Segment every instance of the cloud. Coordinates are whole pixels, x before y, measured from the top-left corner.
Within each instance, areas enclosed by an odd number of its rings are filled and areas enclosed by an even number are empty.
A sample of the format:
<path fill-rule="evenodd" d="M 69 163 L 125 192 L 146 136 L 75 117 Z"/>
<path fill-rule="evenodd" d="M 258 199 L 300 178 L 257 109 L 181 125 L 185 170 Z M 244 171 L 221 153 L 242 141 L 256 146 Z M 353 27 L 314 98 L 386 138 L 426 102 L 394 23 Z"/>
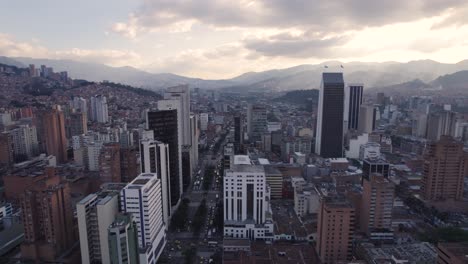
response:
<path fill-rule="evenodd" d="M 113 27 L 113 31 L 133 39 L 138 33 L 175 28 L 181 31 L 188 31 L 196 23 L 207 25 L 216 28 L 274 28 L 278 29 L 293 28 L 299 28 L 305 30 L 311 29 L 320 32 L 333 32 L 338 33 L 351 30 L 358 30 L 366 27 L 381 26 L 394 23 L 413 21 L 427 17 L 438 16 L 464 6 L 466 2 L 465 0 L 400 0 L 386 1 L 364 0 L 349 1 L 335 0 L 319 0 L 315 1 L 305 0 L 234 0 L 144 0 L 139 9 L 130 14 L 127 21 L 115 23 Z M 457 15 L 456 20 L 466 20 L 468 16 Z"/>
<path fill-rule="evenodd" d="M 12 36 L 0 33 L 0 55 L 11 57 L 28 57 L 37 58 L 60 59 L 66 59 L 79 61 L 105 64 L 113 66 L 122 66 L 133 65 L 137 66 L 141 64 L 141 56 L 134 51 L 126 50 L 102 49 L 94 50 L 74 48 L 66 50 L 56 51 L 52 51 L 45 47 L 40 45 L 38 41 L 26 42 L 17 41 Z"/>
<path fill-rule="evenodd" d="M 244 42 L 246 48 L 252 51 L 257 52 L 265 56 L 274 56 L 293 57 L 306 58 L 310 57 L 317 58 L 328 58 L 339 55 L 336 51 L 341 46 L 345 44 L 351 37 L 346 35 L 334 36 L 329 36 L 321 37 L 320 34 L 308 33 L 307 32 L 298 35 L 294 35 L 290 33 L 283 33 L 266 37 L 267 38 L 260 38 L 246 39 Z"/>

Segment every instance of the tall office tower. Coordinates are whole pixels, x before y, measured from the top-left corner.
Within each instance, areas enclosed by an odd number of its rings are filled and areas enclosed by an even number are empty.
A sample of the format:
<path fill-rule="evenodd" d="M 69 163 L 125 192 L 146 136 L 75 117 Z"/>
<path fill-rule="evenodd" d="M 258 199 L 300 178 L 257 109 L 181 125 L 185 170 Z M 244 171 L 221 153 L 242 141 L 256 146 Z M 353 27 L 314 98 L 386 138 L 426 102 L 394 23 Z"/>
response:
<path fill-rule="evenodd" d="M 165 246 L 166 242 L 165 226 L 163 219 L 161 192 L 161 180 L 158 179 L 157 174 L 145 173 L 138 176 L 121 191 L 121 211 L 132 215 L 137 227 L 139 251 L 139 260 L 140 264 L 151 263 L 156 263 Z"/>
<path fill-rule="evenodd" d="M 390 164 L 385 160 L 379 157 L 377 158 L 368 158 L 363 160 L 362 173 L 362 180 L 366 179 L 368 180 L 370 179 L 370 175 L 375 174 L 380 174 L 384 176 L 386 178 L 388 178 L 390 174 Z"/>
<path fill-rule="evenodd" d="M 422 195 L 425 200 L 459 200 L 463 198 L 464 182 L 464 178 L 467 172 L 467 155 L 463 150 L 463 143 L 458 142 L 449 136 L 441 136 L 439 141 L 427 145 L 424 155 L 423 180 L 421 190 Z"/>
<path fill-rule="evenodd" d="M 119 204 L 118 192 L 111 192 L 103 191 L 99 193 L 90 194 L 76 204 L 77 215 L 78 219 L 79 236 L 81 255 L 81 262 L 86 264 L 95 263 L 111 263 L 110 259 L 108 237 L 108 228 L 113 222 L 115 217 L 118 212 Z"/>
<path fill-rule="evenodd" d="M 84 149 L 84 156 L 83 154 L 84 163 L 85 167 L 90 171 L 98 171 L 100 170 L 99 166 L 99 162 L 100 154 L 102 146 L 102 142 L 96 141 L 97 142 L 93 142 L 87 143 L 85 148 Z"/>
<path fill-rule="evenodd" d="M 24 229 L 24 241 L 21 246 L 21 254 L 23 259 L 44 262 L 55 262 L 59 256 L 71 249 L 75 242 L 73 222 L 73 213 L 69 188 L 68 183 L 60 181 L 60 177 L 56 173 L 55 168 L 49 167 L 45 169 L 49 175 L 49 178 L 44 179 L 27 188 L 25 192 L 20 195 L 20 203 L 22 212 Z"/>
<path fill-rule="evenodd" d="M 153 131 L 154 139 L 169 145 L 169 159 L 170 169 L 169 167 L 170 175 L 169 180 L 170 188 L 170 198 L 172 210 L 175 210 L 179 203 L 183 188 L 182 163 L 182 145 L 179 143 L 182 142 L 182 135 L 179 116 L 180 102 L 175 100 L 162 100 L 158 102 L 158 110 L 148 112 L 147 117 L 147 121 L 148 129 Z"/>
<path fill-rule="evenodd" d="M 442 112 L 430 113 L 427 122 L 427 139 L 432 141 L 436 141 L 440 139 L 444 135 L 453 136 L 455 131 L 456 117 L 456 112 L 448 111 L 440 111 Z"/>
<path fill-rule="evenodd" d="M 170 160 L 169 162 L 170 153 L 168 144 L 163 143 L 154 139 L 152 134 L 148 134 L 148 138 L 143 138 L 140 142 L 140 159 L 141 173 L 156 173 L 159 180 L 161 180 L 161 184 L 162 206 L 164 223 L 166 223 L 166 227 L 168 227 L 171 213 L 171 204 L 170 165 Z"/>
<path fill-rule="evenodd" d="M 362 103 L 363 93 L 363 85 L 361 84 L 350 84 L 347 89 L 347 93 L 348 101 L 347 99 L 348 108 L 347 106 L 348 116 L 348 129 L 353 130 L 357 130 L 358 128 L 359 117 L 360 109 Z"/>
<path fill-rule="evenodd" d="M 86 99 L 85 99 L 81 97 L 74 97 L 73 99 L 69 101 L 69 103 L 70 107 L 77 111 L 82 112 L 88 112 L 88 107 Z"/>
<path fill-rule="evenodd" d="M 105 123 L 109 122 L 108 107 L 106 96 L 98 95 L 90 98 L 90 114 L 89 116 L 90 120 L 100 123 Z"/>
<path fill-rule="evenodd" d="M 248 104 L 247 120 L 249 140 L 251 142 L 260 141 L 261 139 L 261 135 L 267 132 L 267 112 L 265 107 L 264 106 Z"/>
<path fill-rule="evenodd" d="M 191 174 L 192 170 L 191 157 L 191 146 L 187 145 L 183 145 L 185 146 L 182 146 L 182 156 L 181 154 L 182 160 L 182 170 L 183 180 L 182 178 L 183 186 L 183 192 L 185 192 L 188 188 L 191 182 Z"/>
<path fill-rule="evenodd" d="M 242 115 L 238 114 L 234 116 L 234 142 L 235 152 L 236 154 L 240 154 L 241 152 L 241 147 L 243 144 L 243 136 L 244 138 L 243 132 L 244 134 L 243 127 L 243 120 Z"/>
<path fill-rule="evenodd" d="M 169 100 L 178 100 L 180 103 L 180 115 L 181 122 L 180 120 L 182 135 L 182 140 L 181 145 L 191 145 L 190 114 L 190 91 L 188 85 L 178 85 L 180 86 L 168 87 L 164 95 L 164 99 Z"/>
<path fill-rule="evenodd" d="M 201 113 L 200 116 L 200 128 L 202 131 L 206 131 L 208 127 L 209 120 L 209 116 L 208 113 Z"/>
<path fill-rule="evenodd" d="M 376 115 L 376 109 L 374 106 L 366 105 L 362 105 L 360 108 L 358 126 L 358 132 L 362 134 L 363 133 L 371 133 L 375 129 Z"/>
<path fill-rule="evenodd" d="M 99 175 L 101 182 L 122 182 L 121 175 L 120 149 L 120 144 L 116 143 L 108 143 L 104 144 L 100 150 L 99 161 Z"/>
<path fill-rule="evenodd" d="M 2 164 L 8 166 L 12 165 L 14 162 L 14 154 L 13 139 L 11 133 L 7 132 L 3 132 L 1 133 L 0 134 L 0 164 Z"/>
<path fill-rule="evenodd" d="M 323 264 L 329 264 L 343 262 L 351 259 L 352 241 L 354 233 L 355 223 L 355 209 L 349 201 L 344 198 L 338 197 L 326 197 L 321 200 L 318 215 L 317 242 L 316 246 L 318 254 Z"/>
<path fill-rule="evenodd" d="M 335 158 L 343 156 L 343 127 L 344 105 L 344 82 L 342 73 L 323 73 L 322 80 L 322 84 L 320 90 L 318 112 L 316 138 L 315 153 L 325 158 Z"/>
<path fill-rule="evenodd" d="M 110 261 L 109 263 L 116 264 L 138 264 L 139 259 L 138 248 L 138 242 L 137 227 L 133 219 L 131 214 L 117 214 L 114 221 L 108 229 L 108 238 Z"/>
<path fill-rule="evenodd" d="M 137 149 L 129 148 L 121 148 L 120 152 L 120 156 L 121 164 L 120 163 L 121 171 L 121 178 L 123 183 L 127 183 L 132 181 L 139 174 L 140 170 L 138 162 L 138 151 Z"/>
<path fill-rule="evenodd" d="M 191 165 L 192 163 L 194 167 L 198 164 L 199 160 L 199 127 L 198 125 L 199 119 L 197 114 L 193 114 L 190 116 L 191 134 L 192 132 L 191 139 L 191 150 L 192 154 L 191 154 L 193 161 L 192 159 Z"/>
<path fill-rule="evenodd" d="M 48 155 L 54 155 L 57 159 L 57 163 L 63 163 L 67 161 L 67 142 L 65 130 L 65 123 L 64 114 L 61 110 L 57 109 L 53 109 L 44 113 L 42 121 L 43 125 L 45 141 L 46 151 Z"/>
<path fill-rule="evenodd" d="M 19 127 L 14 129 L 10 131 L 13 141 L 14 153 L 16 158 L 28 159 L 34 156 L 38 153 L 38 143 L 36 127 L 27 125 L 20 125 Z"/>
<path fill-rule="evenodd" d="M 238 155 L 234 157 L 234 163 L 230 169 L 225 170 L 224 185 L 224 189 L 225 193 L 224 198 L 224 237 L 241 238 L 253 240 L 268 240 L 273 238 L 273 224 L 272 219 L 268 216 L 271 209 L 269 204 L 270 196 L 270 191 L 267 186 L 265 172 L 263 166 L 252 164 L 248 156 Z"/>
<path fill-rule="evenodd" d="M 382 232 L 391 230 L 392 224 L 392 215 L 394 192 L 394 184 L 380 174 L 372 174 L 369 179 L 365 179 L 363 182 L 363 191 L 361 203 L 360 218 L 361 222 L 360 225 L 361 229 L 369 235 L 373 232 Z"/>
<path fill-rule="evenodd" d="M 67 120 L 67 130 L 68 138 L 79 135 L 86 134 L 88 130 L 87 129 L 87 112 L 78 112 L 74 113 L 70 113 Z"/>

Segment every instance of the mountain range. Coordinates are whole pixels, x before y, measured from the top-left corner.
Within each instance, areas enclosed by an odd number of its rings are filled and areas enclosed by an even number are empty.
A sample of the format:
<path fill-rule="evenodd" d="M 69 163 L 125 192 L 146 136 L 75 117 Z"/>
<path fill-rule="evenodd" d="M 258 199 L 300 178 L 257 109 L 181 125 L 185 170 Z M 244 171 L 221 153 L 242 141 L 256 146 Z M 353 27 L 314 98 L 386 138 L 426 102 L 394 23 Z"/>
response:
<path fill-rule="evenodd" d="M 468 70 L 468 59 L 454 64 L 442 63 L 430 60 L 411 61 L 406 63 L 392 62 L 377 63 L 373 62 L 358 62 L 342 63 L 338 61 L 331 61 L 313 65 L 301 65 L 289 68 L 271 70 L 260 72 L 249 72 L 230 79 L 210 80 L 182 76 L 170 73 L 151 73 L 131 67 L 113 67 L 102 64 L 63 60 L 40 59 L 20 57 L 0 57 L 0 63 L 22 67 L 26 67 L 30 64 L 35 64 L 37 68 L 41 65 L 53 67 L 55 71 L 68 71 L 70 77 L 77 79 L 85 79 L 91 81 L 101 81 L 106 80 L 148 89 L 156 90 L 179 84 L 188 84 L 192 87 L 211 89 L 223 88 L 227 91 L 246 92 L 285 91 L 319 88 L 321 77 L 321 73 L 325 71 L 343 71 L 346 83 L 363 83 L 366 88 L 397 89 L 399 85 L 424 88 L 448 86 L 447 82 L 452 83 L 452 78 L 442 76 L 457 73 L 453 81 L 460 88 L 464 87 L 467 74 L 464 70 Z"/>

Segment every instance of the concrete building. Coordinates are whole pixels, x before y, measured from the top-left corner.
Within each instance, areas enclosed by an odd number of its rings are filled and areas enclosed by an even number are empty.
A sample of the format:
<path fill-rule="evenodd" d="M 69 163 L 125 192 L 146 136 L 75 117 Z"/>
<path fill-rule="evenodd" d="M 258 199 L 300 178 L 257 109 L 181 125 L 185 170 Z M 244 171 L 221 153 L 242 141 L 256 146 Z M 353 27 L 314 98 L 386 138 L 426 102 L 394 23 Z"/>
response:
<path fill-rule="evenodd" d="M 100 123 L 105 123 L 109 122 L 108 107 L 107 100 L 106 96 L 99 95 L 91 97 L 90 102 L 90 109 L 89 116 L 90 120 Z"/>
<path fill-rule="evenodd" d="M 120 166 L 121 170 L 121 178 L 123 183 L 127 183 L 132 181 L 140 172 L 140 168 L 139 165 L 140 161 L 138 159 L 138 149 L 130 148 L 121 148 L 120 153 L 120 158 L 121 162 Z"/>
<path fill-rule="evenodd" d="M 180 120 L 179 125 L 180 123 L 180 129 L 182 133 L 182 141 L 179 143 L 182 145 L 191 145 L 191 140 L 190 117 L 190 90 L 188 85 L 181 85 L 167 88 L 164 94 L 164 100 L 176 100 L 180 102 L 180 114 L 179 116 Z M 159 108 L 159 106 L 158 109 L 163 110 Z"/>
<path fill-rule="evenodd" d="M 120 144 L 116 143 L 108 143 L 104 144 L 100 150 L 99 161 L 99 175 L 101 182 L 122 182 L 121 173 L 120 147 Z"/>
<path fill-rule="evenodd" d="M 372 174 L 369 179 L 364 179 L 363 184 L 363 191 L 361 203 L 360 218 L 361 223 L 360 224 L 361 229 L 369 235 L 373 232 L 382 232 L 382 230 L 390 231 L 392 227 L 392 215 L 394 192 L 394 184 L 380 174 Z"/>
<path fill-rule="evenodd" d="M 200 116 L 200 128 L 202 131 L 206 131 L 208 127 L 209 120 L 209 116 L 208 113 L 201 113 Z"/>
<path fill-rule="evenodd" d="M 264 168 L 265 172 L 266 180 L 267 183 L 270 188 L 271 195 L 271 199 L 281 199 L 282 197 L 283 180 L 283 176 L 281 172 L 275 167 L 271 165 L 265 165 Z"/>
<path fill-rule="evenodd" d="M 349 143 L 349 147 L 348 150 L 345 151 L 346 155 L 345 154 L 346 158 L 353 159 L 359 159 L 360 149 L 361 145 L 366 144 L 368 141 L 369 143 L 369 135 L 367 134 L 363 134 L 358 136 L 357 137 L 357 138 L 350 139 Z"/>
<path fill-rule="evenodd" d="M 452 111 L 442 111 L 440 112 L 430 113 L 428 117 L 427 126 L 427 139 L 433 141 L 440 140 L 441 136 L 446 135 L 453 136 L 455 131 L 456 117 L 456 113 Z"/>
<path fill-rule="evenodd" d="M 8 166 L 12 165 L 14 162 L 14 154 L 13 139 L 11 133 L 7 132 L 3 132 L 1 133 L 0 134 L 0 164 L 2 164 Z"/>
<path fill-rule="evenodd" d="M 88 112 L 88 109 L 87 100 L 81 97 L 74 97 L 73 99 L 69 101 L 69 103 L 70 107 L 74 109 L 75 111 L 84 112 Z"/>
<path fill-rule="evenodd" d="M 375 129 L 376 117 L 376 110 L 375 106 L 371 105 L 362 105 L 360 108 L 359 114 L 358 131 L 360 133 L 370 133 Z"/>
<path fill-rule="evenodd" d="M 421 191 L 423 198 L 427 200 L 459 200 L 463 198 L 464 178 L 467 174 L 467 155 L 463 150 L 463 144 L 455 140 L 449 136 L 441 136 L 440 140 L 436 142 L 427 145 L 424 155 L 424 160 L 423 177 Z"/>
<path fill-rule="evenodd" d="M 437 264 L 464 264 L 468 263 L 468 243 L 449 243 L 439 242 L 437 245 Z"/>
<path fill-rule="evenodd" d="M 378 143 L 373 142 L 369 142 L 360 146 L 359 155 L 359 159 L 362 160 L 367 160 L 365 159 L 372 160 L 381 159 L 380 144 Z"/>
<path fill-rule="evenodd" d="M 31 158 L 37 154 L 38 154 L 38 143 L 36 127 L 27 125 L 20 125 L 19 127 L 14 129 L 10 131 L 12 137 L 13 143 L 13 148 L 15 157 L 21 156 L 24 158 Z"/>
<path fill-rule="evenodd" d="M 166 243 L 166 229 L 163 218 L 161 187 L 161 180 L 159 180 L 157 174 L 149 173 L 145 173 L 138 176 L 121 191 L 121 211 L 132 215 L 137 227 L 139 252 L 139 263 L 144 264 L 152 264 L 156 263 L 162 252 Z"/>
<path fill-rule="evenodd" d="M 139 264 L 138 239 L 138 233 L 136 223 L 134 222 L 131 214 L 117 214 L 113 223 L 109 226 L 108 231 L 108 239 L 110 263 L 115 264 Z"/>
<path fill-rule="evenodd" d="M 231 169 L 225 171 L 224 184 L 224 237 L 248 239 L 253 240 L 273 240 L 273 223 L 271 218 L 270 197 L 270 192 L 266 182 L 265 172 L 263 166 L 256 165 L 252 165 L 248 156 L 238 155 L 234 157 L 234 164 Z"/>
<path fill-rule="evenodd" d="M 317 125 L 315 149 L 315 153 L 325 158 L 335 158 L 343 156 L 343 136 L 344 114 L 344 82 L 342 73 L 323 73 L 322 78 L 322 83 L 320 88 L 318 110 Z"/>
<path fill-rule="evenodd" d="M 305 182 L 298 183 L 296 182 L 293 187 L 294 187 L 294 210 L 298 216 L 304 216 L 310 214 L 317 214 L 319 210 L 320 202 L 320 198 L 314 186 L 305 184 Z"/>
<path fill-rule="evenodd" d="M 73 136 L 81 135 L 82 134 L 86 134 L 88 130 L 87 129 L 87 112 L 77 112 L 75 113 L 70 113 L 67 120 L 67 128 L 68 138 L 70 138 Z"/>
<path fill-rule="evenodd" d="M 118 212 L 119 204 L 118 192 L 99 192 L 101 193 L 90 194 L 80 201 L 76 206 L 78 221 L 79 236 L 81 255 L 81 262 L 85 264 L 96 263 L 111 263 L 110 260 L 108 238 L 108 228 L 113 222 L 115 217 Z"/>
<path fill-rule="evenodd" d="M 337 197 L 326 197 L 321 200 L 318 218 L 317 239 L 316 248 L 322 263 L 327 264 L 342 262 L 344 262 L 351 259 L 352 253 L 352 240 L 354 235 L 355 221 L 355 208 L 345 198 Z"/>
<path fill-rule="evenodd" d="M 158 102 L 158 110 L 148 112 L 147 117 L 148 130 L 153 130 L 155 139 L 168 145 L 169 149 L 169 170 L 170 174 L 169 178 L 171 207 L 174 211 L 178 205 L 183 192 L 182 158 L 182 146 L 180 143 L 182 140 L 182 132 L 180 128 L 179 116 L 180 102 L 176 100 L 162 100 Z"/>
<path fill-rule="evenodd" d="M 24 240 L 21 246 L 21 258 L 24 260 L 31 260 L 41 262 L 53 262 L 57 261 L 58 257 L 70 250 L 76 241 L 74 234 L 73 213 L 71 201 L 70 190 L 68 183 L 62 182 L 54 167 L 48 167 L 46 170 L 47 177 L 35 182 L 34 185 L 29 186 L 20 195 L 20 207 L 22 211 L 22 218 L 24 229 Z"/>
<path fill-rule="evenodd" d="M 390 164 L 386 161 L 382 159 L 378 158 L 379 159 L 365 159 L 363 162 L 362 172 L 363 172 L 362 178 L 365 179 L 369 179 L 371 174 L 377 173 L 382 175 L 386 178 L 388 178 L 390 174 Z"/>
<path fill-rule="evenodd" d="M 101 142 L 97 141 L 95 142 L 91 142 L 87 144 L 86 145 L 84 154 L 85 166 L 89 171 L 98 171 L 100 170 L 99 165 L 100 153 L 103 144 Z"/>
<path fill-rule="evenodd" d="M 67 161 L 67 151 L 68 143 L 66 138 L 65 125 L 64 113 L 58 108 L 45 112 L 42 119 L 42 123 L 44 130 L 43 135 L 45 139 L 45 143 L 46 151 L 48 155 L 52 155 L 56 157 L 58 163 L 63 163 Z"/>
<path fill-rule="evenodd" d="M 250 142 L 260 141 L 262 136 L 267 130 L 267 112 L 265 106 L 249 104 L 248 106 L 247 119 L 247 130 Z"/>

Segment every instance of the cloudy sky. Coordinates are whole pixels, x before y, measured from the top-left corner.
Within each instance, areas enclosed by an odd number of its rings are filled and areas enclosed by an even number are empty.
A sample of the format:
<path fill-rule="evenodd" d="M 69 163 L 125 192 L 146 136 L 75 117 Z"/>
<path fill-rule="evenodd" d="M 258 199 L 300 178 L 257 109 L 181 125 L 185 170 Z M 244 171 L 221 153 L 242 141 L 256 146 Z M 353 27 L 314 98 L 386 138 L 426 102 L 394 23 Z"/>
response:
<path fill-rule="evenodd" d="M 245 72 L 287 67 L 309 63 L 317 63 L 330 60 L 351 61 L 406 61 L 424 59 L 453 63 L 468 58 L 468 0 L 397 0 L 387 1 L 365 0 L 82 0 L 78 1 L 52 0 L 33 1 L 29 0 L 0 0 L 0 55 L 75 60 L 102 63 L 113 66 L 132 66 L 152 72 L 168 72 L 202 78 L 229 78 Z"/>

